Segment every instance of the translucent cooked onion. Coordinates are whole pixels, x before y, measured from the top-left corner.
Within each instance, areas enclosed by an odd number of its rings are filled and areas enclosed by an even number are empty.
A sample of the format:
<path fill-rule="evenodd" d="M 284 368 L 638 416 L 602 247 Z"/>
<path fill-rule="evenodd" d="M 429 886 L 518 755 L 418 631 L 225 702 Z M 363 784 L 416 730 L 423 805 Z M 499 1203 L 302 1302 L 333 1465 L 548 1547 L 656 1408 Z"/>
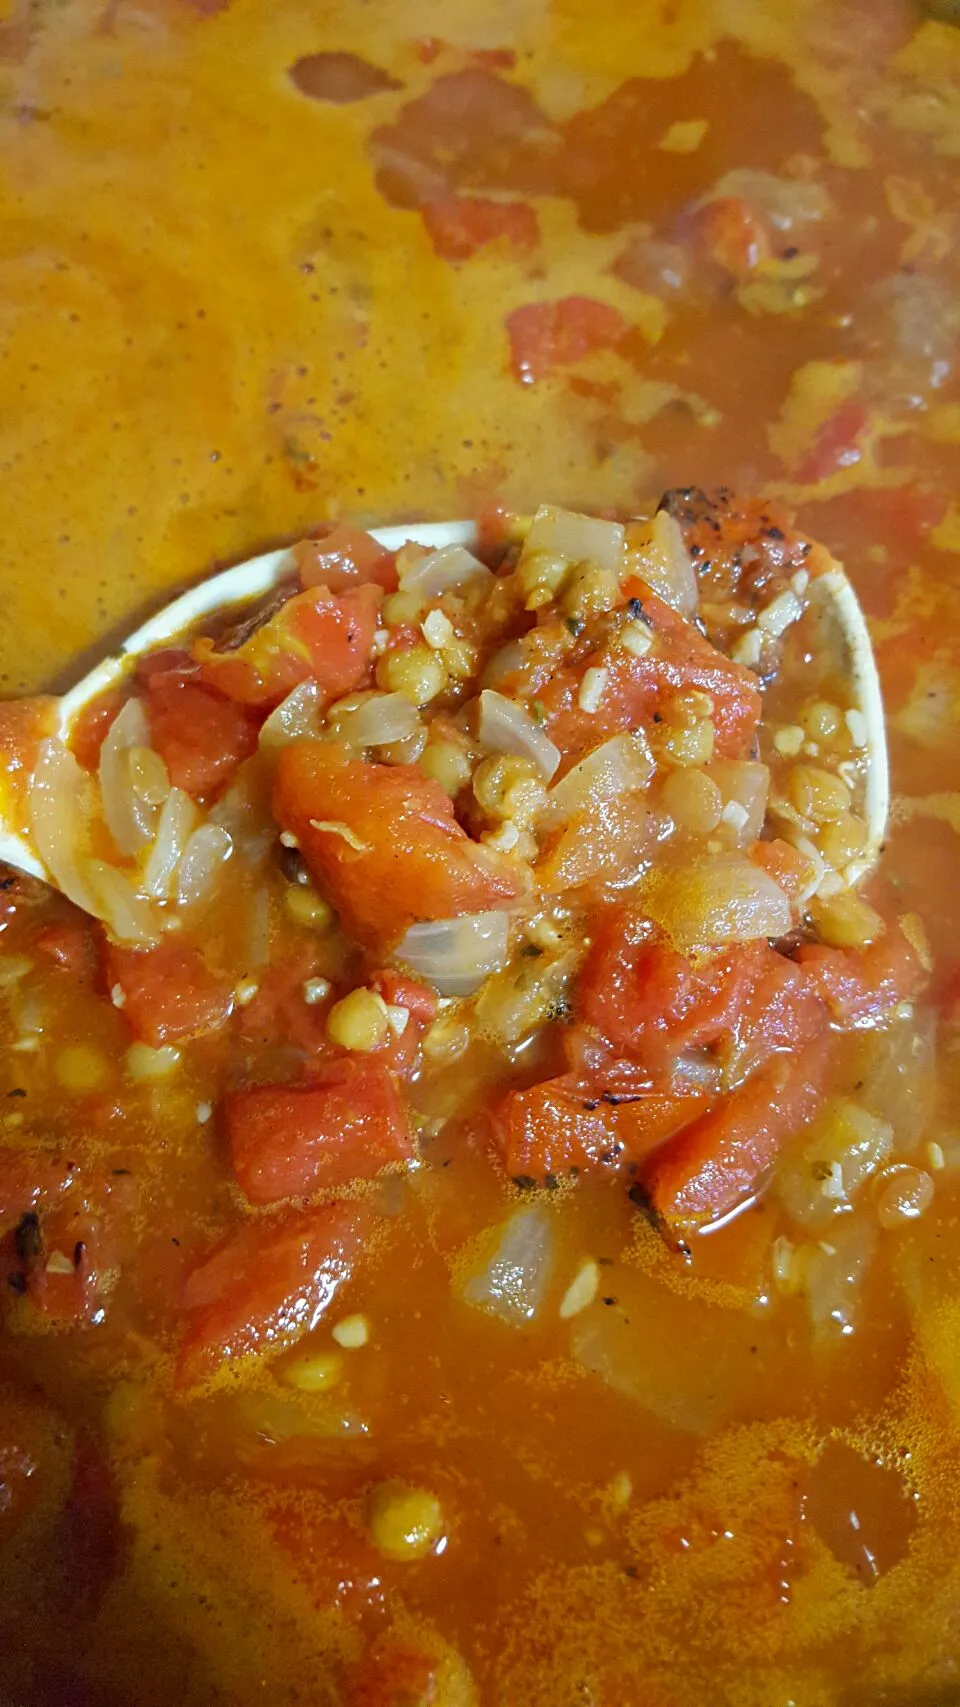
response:
<path fill-rule="evenodd" d="M 654 762 L 645 736 L 639 732 L 616 735 L 596 748 L 580 761 L 551 789 L 539 821 L 544 828 L 554 828 L 591 811 L 601 804 L 629 792 L 646 788 L 653 776 Z"/>
<path fill-rule="evenodd" d="M 135 891 L 129 877 L 123 872 L 99 859 L 88 859 L 83 864 L 83 873 L 97 904 L 94 910 L 118 940 L 125 942 L 148 943 L 156 941 L 160 933 L 158 920 L 150 903 Z"/>
<path fill-rule="evenodd" d="M 726 827 L 729 836 L 741 848 L 749 847 L 760 837 L 766 814 L 769 792 L 770 774 L 767 766 L 758 762 L 733 760 L 717 760 L 707 767 L 707 774 L 716 783 L 722 798 L 721 821 Z"/>
<path fill-rule="evenodd" d="M 782 936 L 792 928 L 790 901 L 770 875 L 747 858 L 731 853 L 654 874 L 644 893 L 647 914 L 671 936 L 678 947 L 687 950 Z"/>
<path fill-rule="evenodd" d="M 131 767 L 131 750 L 149 748 L 150 738 L 147 721 L 141 701 L 131 697 L 114 719 L 101 746 L 99 764 L 99 781 L 103 815 L 118 850 L 125 856 L 134 856 L 151 840 L 156 820 L 156 808 L 135 791 Z"/>
<path fill-rule="evenodd" d="M 571 563 L 589 562 L 601 569 L 617 570 L 621 564 L 625 535 L 624 525 L 549 506 L 541 506 L 535 516 L 524 542 L 522 558 L 538 553 L 564 558 Z"/>
<path fill-rule="evenodd" d="M 780 177 L 762 170 L 748 167 L 734 169 L 723 175 L 710 194 L 710 199 L 729 197 L 743 198 L 760 217 L 768 221 L 780 231 L 788 232 L 797 224 L 822 220 L 829 207 L 829 198 L 821 185 L 812 180 Z"/>
<path fill-rule="evenodd" d="M 650 528 L 650 536 L 640 549 L 637 564 L 638 571 L 657 595 L 678 612 L 689 616 L 697 609 L 698 589 L 695 573 L 678 522 L 666 510 L 657 511 Z"/>
<path fill-rule="evenodd" d="M 469 587 L 475 588 L 493 580 L 492 572 L 461 545 L 450 545 L 417 557 L 407 564 L 404 552 L 397 558 L 401 590 L 417 592 L 427 598 L 437 598 L 448 592 L 462 591 Z"/>
<path fill-rule="evenodd" d="M 274 751 L 293 741 L 317 736 L 320 731 L 320 720 L 325 700 L 318 683 L 309 679 L 302 682 L 270 713 L 260 730 L 259 744 L 262 751 Z"/>
<path fill-rule="evenodd" d="M 230 787 L 208 814 L 208 822 L 227 830 L 237 854 L 252 868 L 263 865 L 276 841 L 277 828 L 271 812 L 271 769 L 254 756 L 241 765 Z"/>
<path fill-rule="evenodd" d="M 146 896 L 162 901 L 169 898 L 176 872 L 189 838 L 195 827 L 199 813 L 195 803 L 181 788 L 173 787 L 161 810 L 155 838 L 144 867 L 141 888 Z"/>
<path fill-rule="evenodd" d="M 516 1212 L 501 1230 L 493 1254 L 481 1269 L 470 1277 L 463 1287 L 463 1297 L 470 1305 L 486 1310 L 512 1326 L 521 1326 L 533 1322 L 542 1308 L 555 1257 L 553 1224 L 549 1213 L 541 1206 Z"/>
<path fill-rule="evenodd" d="M 846 1097 L 833 1097 L 819 1115 L 810 1134 L 785 1159 L 777 1173 L 776 1193 L 796 1226 L 819 1229 L 839 1215 L 847 1215 L 862 1185 L 890 1156 L 893 1140 L 892 1126 Z"/>
<path fill-rule="evenodd" d="M 330 722 L 337 735 L 351 745 L 360 748 L 381 746 L 410 739 L 422 728 L 419 711 L 408 697 L 399 692 L 381 694 L 372 694 L 355 706 L 339 712 L 335 706 L 330 713 Z"/>
<path fill-rule="evenodd" d="M 89 827 L 94 811 L 94 784 L 71 752 L 57 738 L 42 743 L 31 782 L 28 799 L 30 829 L 35 847 L 60 890 L 79 907 L 95 916 L 102 916 L 99 901 L 82 867 L 82 859 L 89 842 Z"/>
<path fill-rule="evenodd" d="M 508 916 L 503 912 L 488 911 L 453 919 L 427 922 L 412 926 L 396 948 L 396 956 L 418 974 L 426 979 L 444 996 L 464 996 L 472 994 L 489 975 L 502 969 L 508 959 Z"/>
<path fill-rule="evenodd" d="M 176 875 L 177 901 L 180 906 L 189 907 L 210 899 L 220 869 L 234 850 L 230 834 L 222 827 L 208 822 L 194 831 L 185 847 Z"/>
<path fill-rule="evenodd" d="M 486 689 L 480 694 L 479 738 L 482 745 L 490 753 L 512 754 L 527 758 L 537 765 L 546 779 L 551 779 L 560 764 L 561 752 L 538 725 L 525 707 L 493 690 Z"/>

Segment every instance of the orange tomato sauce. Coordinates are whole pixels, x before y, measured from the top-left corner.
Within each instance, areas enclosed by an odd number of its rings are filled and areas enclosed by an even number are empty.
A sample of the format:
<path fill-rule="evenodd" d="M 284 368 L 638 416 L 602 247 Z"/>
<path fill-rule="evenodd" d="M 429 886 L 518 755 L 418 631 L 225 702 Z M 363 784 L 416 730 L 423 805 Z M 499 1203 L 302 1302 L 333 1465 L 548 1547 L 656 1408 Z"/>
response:
<path fill-rule="evenodd" d="M 957 447 L 960 441 L 956 163 L 960 145 L 960 32 L 897 1 L 738 8 L 554 0 L 507 9 L 454 0 L 439 15 L 405 0 L 332 13 L 239 0 L 10 0 L 0 13 L 6 220 L 0 242 L 0 466 L 7 492 L 0 689 L 11 697 L 61 687 L 140 614 L 204 572 L 327 524 L 452 517 L 550 502 L 606 514 L 643 512 L 667 487 L 720 484 L 781 499 L 846 566 L 871 621 L 886 702 L 895 798 L 877 893 L 885 916 L 905 915 L 932 966 L 915 1048 L 882 1091 L 889 1120 L 917 1133 L 908 1160 L 931 1173 L 934 1200 L 917 1219 L 885 1227 L 868 1183 L 854 1220 L 869 1231 L 820 1333 L 774 1245 L 781 1212 L 764 1201 L 702 1240 L 687 1266 L 619 1190 L 587 1178 L 528 1196 L 556 1240 L 545 1309 L 534 1325 L 509 1326 L 468 1303 L 495 1228 L 528 1199 L 450 1117 L 482 1115 L 504 1090 L 503 1058 L 481 1041 L 420 1087 L 424 1168 L 409 1191 L 389 1173 L 359 1197 L 377 1220 L 361 1270 L 313 1336 L 330 1384 L 306 1395 L 274 1378 L 288 1354 L 194 1392 L 174 1372 L 193 1275 L 238 1217 L 220 1119 L 210 1116 L 252 1059 L 281 1082 L 315 1022 L 290 992 L 341 971 L 344 944 L 280 933 L 279 965 L 239 1009 L 231 1052 L 201 1035 L 168 1078 L 131 1075 L 131 1016 L 108 997 L 91 932 L 65 902 L 0 886 L 0 969 L 21 984 L 0 1049 L 0 1173 L 4 1274 L 31 1262 L 29 1202 L 51 1203 L 40 1300 L 6 1285 L 0 1332 L 0 1696 L 25 1705 L 310 1701 L 361 1707 L 593 1707 L 950 1702 L 959 1688 L 960 1263 L 958 1253 L 956 838 L 960 830 Z M 427 1489 L 443 1514 L 420 1551 L 377 1545 L 371 1487 Z M 215 958 L 241 972 L 248 918 L 235 895 L 214 922 Z M 871 1062 L 855 1032 L 837 1057 L 833 1090 L 855 1099 Z M 574 1315 L 560 1311 L 587 1257 L 599 1268 L 597 1297 Z M 543 1057 L 514 1066 L 515 1085 L 559 1069 Z"/>

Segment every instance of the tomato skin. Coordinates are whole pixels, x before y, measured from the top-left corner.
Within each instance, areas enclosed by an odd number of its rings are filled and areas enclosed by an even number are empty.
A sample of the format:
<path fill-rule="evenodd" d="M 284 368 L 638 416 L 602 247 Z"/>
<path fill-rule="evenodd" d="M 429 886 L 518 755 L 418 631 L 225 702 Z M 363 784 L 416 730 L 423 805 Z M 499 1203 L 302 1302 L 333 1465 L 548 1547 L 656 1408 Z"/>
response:
<path fill-rule="evenodd" d="M 557 369 L 575 364 L 595 350 L 614 347 L 629 330 L 628 323 L 618 311 L 602 302 L 585 296 L 574 295 L 555 301 L 526 304 L 512 311 L 506 318 L 513 377 L 522 384 L 531 385 L 549 376 Z"/>
<path fill-rule="evenodd" d="M 313 1328 L 350 1275 L 372 1218 L 360 1204 L 335 1204 L 247 1222 L 234 1231 L 186 1278 L 181 1303 L 190 1321 L 176 1361 L 174 1382 L 180 1389 L 210 1377 L 221 1364 L 291 1343 Z"/>
<path fill-rule="evenodd" d="M 292 1087 L 266 1085 L 230 1092 L 224 1102 L 224 1123 L 235 1178 L 251 1204 L 263 1205 L 376 1176 L 387 1166 L 411 1162 L 415 1153 L 407 1117 L 395 1084 L 386 1067 L 379 1060 L 350 1058 L 330 1062 L 312 1084 Z"/>
<path fill-rule="evenodd" d="M 428 203 L 421 208 L 421 215 L 436 254 L 446 261 L 461 261 L 469 258 L 487 245 L 503 239 L 516 249 L 527 250 L 535 248 L 539 240 L 539 227 L 535 211 L 525 202 L 501 202 L 484 198 L 455 196 Z"/>
<path fill-rule="evenodd" d="M 510 1178 L 541 1182 L 549 1177 L 561 1177 L 573 1171 L 596 1172 L 635 1163 L 704 1110 L 707 1099 L 699 1095 L 659 1095 L 647 1089 L 621 1097 L 600 1087 L 587 1086 L 570 1075 L 507 1094 L 494 1113 L 494 1145 Z"/>
<path fill-rule="evenodd" d="M 671 1234 L 680 1238 L 733 1211 L 755 1191 L 784 1145 L 812 1116 L 820 1100 L 829 1057 L 825 1040 L 816 1040 L 798 1054 L 777 1057 L 655 1153 L 640 1171 L 641 1186 L 652 1208 Z"/>
<path fill-rule="evenodd" d="M 276 706 L 302 681 L 313 678 L 327 697 L 334 698 L 360 687 L 367 676 L 381 595 L 380 586 L 370 583 L 350 586 L 337 596 L 324 586 L 315 586 L 288 599 L 272 617 L 261 625 L 243 644 L 228 652 L 218 652 L 211 640 L 202 638 L 195 643 L 194 654 L 203 681 L 232 700 L 267 711 Z"/>
<path fill-rule="evenodd" d="M 104 947 L 104 970 L 109 990 L 118 985 L 124 996 L 123 1013 L 136 1037 L 154 1047 L 218 1028 L 227 1019 L 233 1005 L 230 991 L 208 968 L 197 950 L 168 940 L 148 949 L 126 948 L 105 940 Z"/>
<path fill-rule="evenodd" d="M 274 797 L 274 814 L 281 827 L 296 834 L 303 857 L 322 892 L 331 899 L 348 934 L 374 951 L 392 948 L 410 925 L 420 920 L 444 919 L 494 908 L 515 898 L 521 889 L 521 874 L 472 841 L 455 820 L 452 804 L 440 786 L 411 765 L 386 766 L 348 758 L 336 744 L 305 741 L 288 746 L 280 755 Z M 349 839 L 335 829 L 317 828 L 317 823 L 345 826 Z"/>
<path fill-rule="evenodd" d="M 547 732 L 569 759 L 617 732 L 650 725 L 661 715 L 664 701 L 681 691 L 697 689 L 712 696 L 716 756 L 741 758 L 751 750 L 760 718 L 761 702 L 756 676 L 720 653 L 698 630 L 649 590 L 645 583 L 636 578 L 624 583 L 624 596 L 640 598 L 644 618 L 657 637 L 657 645 L 641 658 L 622 648 L 604 646 L 557 670 L 541 692 Z M 592 713 L 580 709 L 578 694 L 585 670 L 601 666 L 606 672 L 606 685 L 598 709 Z"/>
<path fill-rule="evenodd" d="M 152 744 L 165 762 L 171 782 L 196 798 L 208 798 L 224 788 L 244 759 L 256 751 L 258 723 L 242 708 L 204 686 L 192 671 L 156 669 L 146 677 L 146 706 Z"/>
<path fill-rule="evenodd" d="M 321 538 L 304 539 L 292 548 L 303 590 L 321 586 L 336 594 L 348 588 L 370 583 L 377 585 L 385 592 L 395 591 L 398 585 L 394 553 L 378 543 L 369 533 L 346 524 L 339 524 Z"/>

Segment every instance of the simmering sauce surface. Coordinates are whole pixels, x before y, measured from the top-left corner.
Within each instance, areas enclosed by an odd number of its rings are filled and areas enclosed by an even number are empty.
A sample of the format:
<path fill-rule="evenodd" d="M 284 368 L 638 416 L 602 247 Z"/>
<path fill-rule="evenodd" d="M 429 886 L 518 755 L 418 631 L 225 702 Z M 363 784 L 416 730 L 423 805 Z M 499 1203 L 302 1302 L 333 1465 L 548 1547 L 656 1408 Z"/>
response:
<path fill-rule="evenodd" d="M 723 485 L 779 500 L 844 563 L 871 622 L 889 718 L 894 804 L 877 905 L 912 920 L 930 981 L 900 1065 L 874 1092 L 902 1160 L 934 1181 L 921 1215 L 883 1218 L 869 1181 L 850 1219 L 864 1239 L 829 1249 L 831 1296 L 791 1280 L 765 1208 L 743 1214 L 686 1264 L 606 1180 L 563 1182 L 547 1207 L 556 1247 L 548 1309 L 534 1325 L 509 1326 L 461 1296 L 519 1195 L 481 1148 L 445 1139 L 444 1118 L 486 1110 L 505 1069 L 482 1041 L 430 1080 L 419 1111 L 434 1135 L 429 1165 L 406 1196 L 391 1175 L 377 1183 L 377 1254 L 345 1309 L 364 1318 L 367 1342 L 340 1348 L 319 1328 L 339 1378 L 304 1400 L 265 1372 L 194 1395 L 171 1384 L 178 1287 L 238 1213 L 211 1108 L 236 1063 L 201 1036 L 170 1080 L 130 1080 L 128 1020 L 76 947 L 42 957 L 7 1008 L 39 925 L 72 930 L 65 903 L 0 896 L 0 1138 L 5 1162 L 27 1136 L 96 1162 L 106 1183 L 104 1267 L 122 1278 L 80 1326 L 5 1289 L 0 1336 L 0 1702 L 11 1707 L 327 1702 L 362 1707 L 675 1707 L 694 1701 L 750 1707 L 944 1707 L 960 1699 L 960 1171 L 957 837 L 960 832 L 960 449 L 958 204 L 960 29 L 895 0 L 780 5 L 553 0 L 256 4 L 252 0 L 8 0 L 0 9 L 0 467 L 4 504 L 0 694 L 11 697 L 63 686 L 137 617 L 201 574 L 339 520 L 364 526 L 557 504 L 597 513 L 649 514 L 664 489 Z M 444 1512 L 442 1544 L 413 1557 L 370 1547 L 369 1488 L 394 1482 L 432 1491 Z M 560 1315 L 561 1299 L 587 1256 L 599 1265 L 601 1291 L 582 1313 Z M 849 1038 L 836 1083 L 855 1098 L 867 1069 Z M 0 1196 L 5 1274 L 26 1253 Z M 229 962 L 241 915 L 225 908 L 215 927 Z"/>

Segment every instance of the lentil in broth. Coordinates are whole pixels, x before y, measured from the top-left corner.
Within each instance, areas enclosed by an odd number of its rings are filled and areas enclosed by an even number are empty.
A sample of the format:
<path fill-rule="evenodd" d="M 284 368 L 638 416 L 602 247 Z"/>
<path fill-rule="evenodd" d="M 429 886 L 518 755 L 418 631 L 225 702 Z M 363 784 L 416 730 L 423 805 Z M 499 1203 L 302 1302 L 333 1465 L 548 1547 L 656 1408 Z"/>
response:
<path fill-rule="evenodd" d="M 960 1700 L 960 1237 L 958 1231 L 956 836 L 960 833 L 957 158 L 960 151 L 960 35 L 950 8 L 828 0 L 792 5 L 453 4 L 269 7 L 246 0 L 71 0 L 6 8 L 0 26 L 7 221 L 2 253 L 2 469 L 8 495 L 0 685 L 10 699 L 74 680 L 86 658 L 200 572 L 339 525 L 478 515 L 496 587 L 405 605 L 416 559 L 388 573 L 363 674 L 331 684 L 343 757 L 356 687 L 417 707 L 360 777 L 420 770 L 458 803 L 487 912 L 529 864 L 549 899 L 512 928 L 509 968 L 561 968 L 527 1028 L 481 992 L 441 1009 L 374 920 L 403 900 L 380 867 L 351 930 L 350 811 L 297 817 L 291 752 L 264 761 L 243 646 L 163 659 L 131 689 L 167 767 L 154 805 L 141 752 L 141 802 L 162 813 L 172 780 L 211 823 L 245 753 L 253 789 L 227 819 L 236 849 L 211 902 L 167 938 L 214 969 L 213 986 L 180 972 L 136 983 L 146 952 L 115 941 L 62 897 L 0 871 L 0 1237 L 0 1701 L 14 1707 L 275 1701 L 452 1707 L 937 1704 Z M 802 606 L 776 657 L 736 653 L 779 581 L 751 608 L 743 577 L 797 540 L 841 559 L 869 617 L 885 694 L 895 803 L 878 871 L 802 901 L 775 937 L 794 990 L 826 960 L 898 944 L 902 961 L 856 1020 L 832 1014 L 828 1098 L 734 1207 L 691 1223 L 647 1155 L 552 1173 L 523 1096 L 567 1074 L 613 1072 L 605 979 L 591 974 L 619 902 L 638 819 L 620 819 L 585 887 L 559 880 L 557 847 L 515 803 L 539 776 L 504 768 L 467 715 L 503 640 L 566 631 L 543 677 L 510 656 L 496 681 L 570 765 L 611 681 L 589 647 L 627 648 L 626 678 L 641 679 L 646 648 L 676 641 L 654 594 L 656 503 L 667 492 L 733 710 L 765 674 L 759 755 L 782 813 L 765 821 L 764 849 L 811 838 L 831 870 L 857 863 L 859 748 L 842 677 L 812 654 Z M 315 1069 L 330 1096 L 380 1052 L 413 1115 L 418 1167 L 389 1101 L 362 1136 L 390 1165 L 270 1195 L 276 1105 L 241 1137 L 242 1098 Z M 695 854 L 748 863 L 754 843 L 716 844 L 726 762 L 754 765 L 753 750 L 664 746 L 725 738 L 721 699 L 695 691 L 682 716 L 650 719 L 645 802 L 674 828 L 637 854 L 651 916 Z M 194 1329 L 222 1240 L 250 1233 L 230 1285 L 262 1286 L 281 1260 L 288 1200 L 309 1198 L 300 1237 L 321 1240 L 327 1290 L 264 1331 L 263 1355 L 235 1359 Z M 521 516 L 543 504 L 638 521 L 639 613 L 596 575 L 576 585 L 523 546 Z M 189 752 L 207 773 L 176 773 L 157 718 L 198 667 L 222 721 Z M 712 1040 L 681 1052 L 685 1122 L 751 1071 Z M 577 1113 L 623 1132 L 634 1082 Z M 740 499 L 756 499 L 739 557 L 712 553 Z M 116 701 L 73 742 L 92 776 Z M 89 851 L 109 866 L 117 851 L 102 825 Z M 21 741 L 18 711 L 0 724 L 6 752 Z M 773 1065 L 819 1042 L 795 1031 Z M 171 1001 L 196 1015 L 164 1032 Z"/>

